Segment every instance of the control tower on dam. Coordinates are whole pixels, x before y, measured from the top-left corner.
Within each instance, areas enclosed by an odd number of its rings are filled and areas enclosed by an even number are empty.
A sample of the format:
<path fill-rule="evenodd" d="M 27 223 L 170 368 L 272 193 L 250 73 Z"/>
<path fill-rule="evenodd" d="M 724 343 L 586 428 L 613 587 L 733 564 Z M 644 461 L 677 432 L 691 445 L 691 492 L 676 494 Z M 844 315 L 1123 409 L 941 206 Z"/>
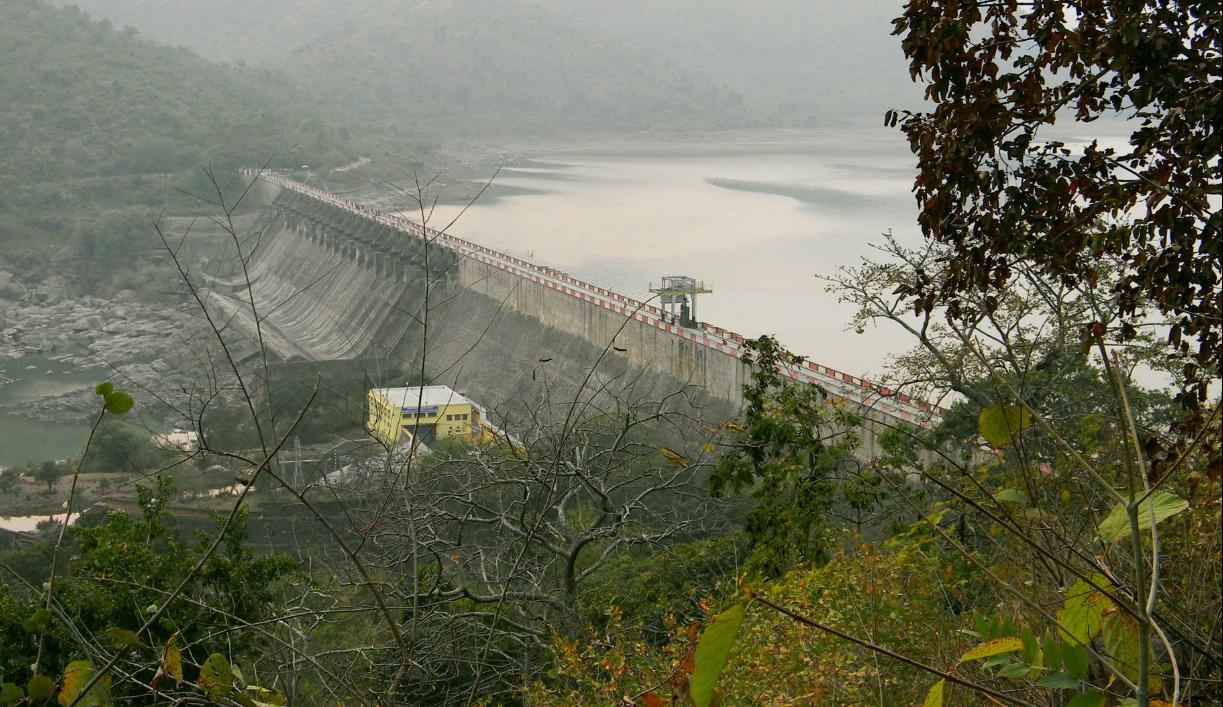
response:
<path fill-rule="evenodd" d="M 245 278 L 216 279 L 210 305 L 226 310 L 241 327 L 254 328 L 246 300 L 253 295 L 264 326 L 264 337 L 271 352 L 286 360 L 357 360 L 391 362 L 413 371 L 422 364 L 432 381 L 477 392 L 492 406 L 543 380 L 549 384 L 602 386 L 631 381 L 638 387 L 673 390 L 686 385 L 717 401 L 737 406 L 751 370 L 742 360 L 745 337 L 716 326 L 675 316 L 651 302 L 641 302 L 555 270 L 493 250 L 273 173 L 246 173 L 268 205 L 267 227 L 248 263 L 251 292 L 246 294 Z M 938 409 L 872 382 L 807 361 L 790 372 L 796 380 L 821 385 L 831 397 L 858 404 L 873 417 L 927 426 L 937 419 Z"/>

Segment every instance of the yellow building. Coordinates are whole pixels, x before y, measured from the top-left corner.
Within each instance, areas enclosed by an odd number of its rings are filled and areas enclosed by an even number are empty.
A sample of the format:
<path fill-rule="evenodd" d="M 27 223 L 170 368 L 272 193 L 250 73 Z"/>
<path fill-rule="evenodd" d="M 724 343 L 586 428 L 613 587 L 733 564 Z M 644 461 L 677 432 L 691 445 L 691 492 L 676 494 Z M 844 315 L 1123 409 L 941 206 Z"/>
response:
<path fill-rule="evenodd" d="M 367 429 L 389 446 L 417 438 L 424 446 L 440 440 L 459 437 L 474 443 L 490 436 L 491 425 L 483 408 L 461 394 L 444 385 L 371 389 L 368 394 L 368 414 Z"/>

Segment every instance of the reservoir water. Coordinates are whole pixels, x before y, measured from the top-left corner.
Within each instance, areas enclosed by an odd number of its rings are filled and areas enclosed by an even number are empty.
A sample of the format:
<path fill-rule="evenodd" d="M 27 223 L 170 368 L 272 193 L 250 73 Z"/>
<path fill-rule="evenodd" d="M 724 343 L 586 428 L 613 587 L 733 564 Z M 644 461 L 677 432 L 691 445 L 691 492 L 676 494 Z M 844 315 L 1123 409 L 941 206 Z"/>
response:
<path fill-rule="evenodd" d="M 640 298 L 664 275 L 687 274 L 703 280 L 715 293 L 700 298 L 698 318 L 746 335 L 775 334 L 792 350 L 822 364 L 858 375 L 880 374 L 889 355 L 907 349 L 912 342 L 893 329 L 869 329 L 862 335 L 846 330 L 855 311 L 828 292 L 818 276 L 855 263 L 890 229 L 901 241 L 918 242 L 915 202 L 910 192 L 915 162 L 903 137 L 894 130 L 858 124 L 799 134 L 770 134 L 714 143 L 686 142 L 554 146 L 522 149 L 530 161 L 502 170 L 486 193 L 464 213 L 449 232 L 561 269 L 583 279 Z M 445 207 L 433 215 L 430 224 L 439 229 L 457 215 L 459 207 Z"/>

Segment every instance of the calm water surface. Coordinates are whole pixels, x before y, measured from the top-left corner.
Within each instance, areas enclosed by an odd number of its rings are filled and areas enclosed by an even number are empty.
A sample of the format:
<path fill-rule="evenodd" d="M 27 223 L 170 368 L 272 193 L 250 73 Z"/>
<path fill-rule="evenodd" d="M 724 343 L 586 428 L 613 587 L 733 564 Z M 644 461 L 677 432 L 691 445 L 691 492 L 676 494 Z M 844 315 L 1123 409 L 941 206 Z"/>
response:
<path fill-rule="evenodd" d="M 872 329 L 861 335 L 845 330 L 854 314 L 816 277 L 856 263 L 890 229 L 903 241 L 919 241 L 915 203 L 910 193 L 915 164 L 902 137 L 883 127 L 821 131 L 785 146 L 668 145 L 657 150 L 607 147 L 540 149 L 528 167 L 504 169 L 485 196 L 465 213 L 450 232 L 568 271 L 578 277 L 640 298 L 661 275 L 688 274 L 704 280 L 716 293 L 700 300 L 698 318 L 752 336 L 772 332 L 793 350 L 823 364 L 860 375 L 878 374 L 889 355 L 908 348 L 909 341 L 890 329 Z M 456 215 L 457 207 L 437 212 L 431 223 L 438 228 Z"/>
<path fill-rule="evenodd" d="M 38 530 L 39 525 L 45 523 L 62 523 L 64 519 L 64 513 L 56 514 L 20 516 L 0 516 L 0 529 L 15 532 L 32 532 Z M 69 525 L 73 525 L 81 513 L 73 513 L 69 519 Z"/>
<path fill-rule="evenodd" d="M 0 374 L 13 382 L 0 385 L 0 467 L 26 464 L 52 458 L 64 458 L 78 453 L 88 433 L 89 426 L 83 423 L 51 424 L 33 421 L 16 413 L 22 403 L 43 396 L 56 395 L 95 385 L 105 375 L 96 371 L 86 371 L 38 356 L 29 356 L 21 358 L 0 360 Z"/>

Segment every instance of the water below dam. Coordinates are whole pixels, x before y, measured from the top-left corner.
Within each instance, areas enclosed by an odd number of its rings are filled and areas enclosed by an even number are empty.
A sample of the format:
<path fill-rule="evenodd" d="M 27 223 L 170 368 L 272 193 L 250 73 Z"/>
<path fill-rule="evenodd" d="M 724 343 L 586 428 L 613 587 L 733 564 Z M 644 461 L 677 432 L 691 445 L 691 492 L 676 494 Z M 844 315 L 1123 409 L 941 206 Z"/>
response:
<path fill-rule="evenodd" d="M 648 297 L 648 287 L 663 275 L 686 274 L 703 280 L 715 293 L 699 298 L 698 318 L 749 336 L 772 333 L 795 351 L 825 365 L 858 375 L 880 374 L 889 355 L 906 349 L 911 342 L 893 329 L 868 329 L 862 336 L 846 330 L 854 314 L 817 276 L 857 262 L 889 229 L 904 242 L 917 243 L 916 206 L 910 193 L 915 163 L 902 136 L 894 130 L 859 125 L 792 136 L 778 135 L 718 144 L 699 143 L 568 145 L 522 149 L 528 160 L 502 170 L 488 190 L 451 228 L 450 233 L 572 273 L 575 277 L 639 298 Z M 429 224 L 439 229 L 457 216 L 460 206 L 438 207 Z"/>
<path fill-rule="evenodd" d="M 75 418 L 66 414 L 62 420 L 55 422 L 33 419 L 22 412 L 23 405 L 37 399 L 92 389 L 101 382 L 115 379 L 115 373 L 101 366 L 84 369 L 72 364 L 39 355 L 29 355 L 24 357 L 0 359 L 0 469 L 40 462 L 45 460 L 76 459 L 88 436 L 92 420 Z M 149 426 L 161 430 L 161 421 L 142 417 L 138 412 L 123 421 L 136 434 L 147 434 Z"/>
<path fill-rule="evenodd" d="M 20 414 L 21 405 L 36 398 L 61 394 L 95 385 L 106 378 L 106 370 L 85 370 L 41 356 L 34 356 L 0 360 L 0 440 L 0 468 L 42 461 L 49 458 L 66 458 L 78 453 L 88 435 L 89 423 L 78 420 L 65 421 L 59 424 L 36 421 Z"/>

